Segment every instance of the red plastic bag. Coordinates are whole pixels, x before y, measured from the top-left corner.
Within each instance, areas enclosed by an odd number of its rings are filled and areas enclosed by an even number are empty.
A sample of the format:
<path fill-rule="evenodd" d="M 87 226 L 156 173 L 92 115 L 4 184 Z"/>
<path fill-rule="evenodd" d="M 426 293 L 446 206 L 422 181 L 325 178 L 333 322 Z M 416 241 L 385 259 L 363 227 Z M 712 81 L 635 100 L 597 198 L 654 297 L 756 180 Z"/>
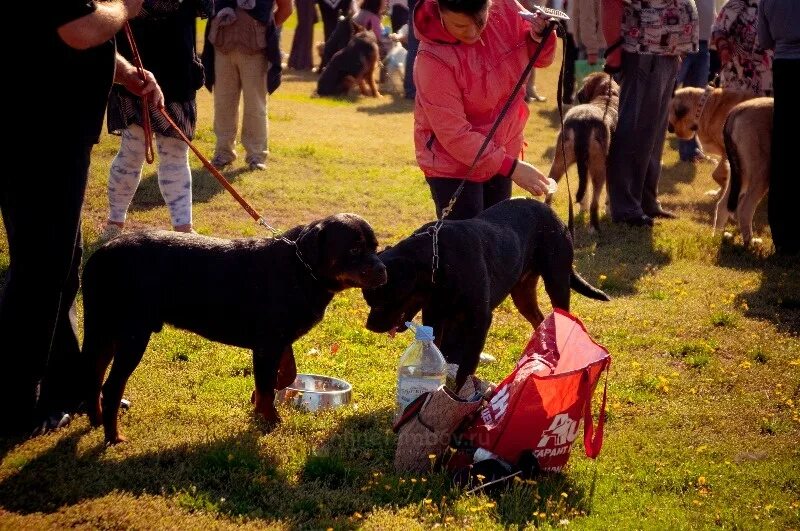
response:
<path fill-rule="evenodd" d="M 516 464 L 523 451 L 532 450 L 542 471 L 560 471 L 567 463 L 573 441 L 578 437 L 580 420 L 584 419 L 584 444 L 587 457 L 596 458 L 602 446 L 607 384 L 604 393 L 596 431 L 593 425 L 591 409 L 592 396 L 602 372 L 609 367 L 611 359 L 607 350 L 592 340 L 580 320 L 566 312 L 556 309 L 535 331 L 514 371 L 496 389 L 489 403 L 462 437 L 473 445 L 490 451 L 509 463 Z"/>

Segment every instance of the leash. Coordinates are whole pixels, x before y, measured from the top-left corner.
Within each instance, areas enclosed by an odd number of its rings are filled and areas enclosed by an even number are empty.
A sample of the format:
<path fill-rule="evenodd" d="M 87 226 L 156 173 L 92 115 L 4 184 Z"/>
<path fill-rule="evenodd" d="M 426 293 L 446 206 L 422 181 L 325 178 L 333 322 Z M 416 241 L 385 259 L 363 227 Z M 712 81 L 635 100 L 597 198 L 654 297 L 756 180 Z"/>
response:
<path fill-rule="evenodd" d="M 707 104 L 709 98 L 714 89 L 716 84 L 721 74 L 717 73 L 712 81 L 707 84 L 702 95 L 694 117 L 694 122 L 697 127 L 699 127 L 699 121 L 702 115 Z"/>
<path fill-rule="evenodd" d="M 145 159 L 148 164 L 152 164 L 155 159 L 152 136 L 152 126 L 149 111 L 149 96 L 145 94 L 140 96 L 141 102 L 141 107 L 142 125 L 145 137 Z M 129 23 L 127 21 L 124 25 L 125 32 L 134 60 L 134 64 L 143 83 L 147 81 L 142 61 Z"/>
<path fill-rule="evenodd" d="M 294 247 L 295 255 L 308 271 L 313 280 L 318 280 L 311 267 L 303 258 L 298 245 L 303 236 L 299 236 L 297 240 L 292 240 L 282 235 L 281 231 L 270 225 L 234 188 L 230 183 L 219 171 L 199 150 L 185 134 L 169 115 L 166 109 L 162 103 L 157 109 L 179 136 L 195 154 L 204 166 L 258 224 L 271 232 L 273 239 L 281 241 Z M 149 99 L 145 94 L 142 98 L 143 113 L 143 127 L 145 131 L 146 153 L 150 153 L 151 158 L 147 158 L 147 163 L 152 163 L 154 159 L 152 151 L 152 127 L 149 112 Z M 143 64 L 134 40 L 130 25 L 126 22 L 124 27 L 131 47 L 134 63 L 143 81 L 145 77 Z"/>
<path fill-rule="evenodd" d="M 469 177 L 475 169 L 480 158 L 488 146 L 508 111 L 516 95 L 526 80 L 539 57 L 548 38 L 560 23 L 555 18 L 550 18 L 537 48 L 530 58 L 526 66 L 511 92 L 476 154 L 465 176 L 451 197 L 446 207 L 442 209 L 441 216 L 434 225 L 427 230 L 432 236 L 433 253 L 431 282 L 436 284 L 436 276 L 439 266 L 439 256 L 438 252 L 439 234 L 444 221 L 451 212 L 457 200 L 462 192 Z M 562 44 L 562 64 L 559 76 L 558 97 L 558 107 L 563 130 L 563 111 L 561 101 L 562 89 L 566 52 Z M 574 236 L 573 217 L 573 210 L 570 198 L 569 205 L 569 221 L 570 231 Z M 567 193 L 571 196 L 568 175 L 567 178 Z"/>

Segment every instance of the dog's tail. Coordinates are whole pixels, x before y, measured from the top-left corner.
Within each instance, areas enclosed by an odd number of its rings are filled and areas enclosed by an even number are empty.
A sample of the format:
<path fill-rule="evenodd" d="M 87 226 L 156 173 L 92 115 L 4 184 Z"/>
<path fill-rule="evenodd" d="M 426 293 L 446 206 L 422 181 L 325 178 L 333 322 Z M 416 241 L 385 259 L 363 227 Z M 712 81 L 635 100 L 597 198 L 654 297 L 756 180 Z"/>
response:
<path fill-rule="evenodd" d="M 603 143 L 606 129 L 602 123 L 596 123 L 592 121 L 583 121 L 576 124 L 572 127 L 574 139 L 573 146 L 579 180 L 576 195 L 576 202 L 581 202 L 586 192 L 588 184 L 588 167 L 590 156 L 591 143 L 593 135 L 597 134 L 601 142 Z"/>
<path fill-rule="evenodd" d="M 729 212 L 736 212 L 738 205 L 738 201 L 742 183 L 741 174 L 741 163 L 736 144 L 733 138 L 735 119 L 739 113 L 734 112 L 728 115 L 724 125 L 723 132 L 724 143 L 730 167 L 730 173 L 729 194 L 727 206 Z"/>
<path fill-rule="evenodd" d="M 609 296 L 599 289 L 591 285 L 576 272 L 573 270 L 570 276 L 570 287 L 578 293 L 594 300 L 609 301 L 611 300 Z"/>

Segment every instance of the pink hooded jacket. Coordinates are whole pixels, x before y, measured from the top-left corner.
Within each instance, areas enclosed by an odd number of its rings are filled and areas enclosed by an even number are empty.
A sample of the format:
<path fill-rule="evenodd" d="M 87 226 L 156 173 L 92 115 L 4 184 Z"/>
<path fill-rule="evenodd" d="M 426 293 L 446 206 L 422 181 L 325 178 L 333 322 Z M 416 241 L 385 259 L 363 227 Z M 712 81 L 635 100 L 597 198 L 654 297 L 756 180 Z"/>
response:
<path fill-rule="evenodd" d="M 530 23 L 521 18 L 517 12 L 523 8 L 514 0 L 494 0 L 480 41 L 474 44 L 460 43 L 442 26 L 436 0 L 423 0 L 414 11 L 414 29 L 420 41 L 413 72 L 416 89 L 415 120 L 415 145 L 417 162 L 427 177 L 465 178 L 477 152 L 538 44 L 530 36 Z M 507 175 L 523 145 L 523 132 L 529 113 L 522 88 L 518 93 L 498 129 L 469 178 L 470 181 L 483 182 L 498 174 Z M 556 36 L 551 34 L 534 66 L 545 67 L 552 63 L 556 47 Z"/>

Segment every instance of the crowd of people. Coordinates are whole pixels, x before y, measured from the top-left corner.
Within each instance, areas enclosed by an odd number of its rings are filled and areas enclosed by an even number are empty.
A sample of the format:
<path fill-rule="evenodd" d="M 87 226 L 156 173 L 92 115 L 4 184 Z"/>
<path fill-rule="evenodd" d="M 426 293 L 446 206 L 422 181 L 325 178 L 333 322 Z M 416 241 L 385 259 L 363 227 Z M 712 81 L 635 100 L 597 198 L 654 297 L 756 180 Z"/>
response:
<path fill-rule="evenodd" d="M 0 185 L 0 206 L 9 243 L 10 263 L 0 303 L 0 381 L 1 435 L 40 432 L 62 426 L 78 407 L 82 363 L 74 314 L 83 246 L 80 220 L 93 144 L 98 143 L 105 114 L 109 131 L 121 136 L 119 151 L 112 162 L 108 189 L 109 211 L 104 239 L 120 233 L 154 134 L 159 158 L 158 181 L 175 231 L 192 232 L 191 179 L 187 148 L 165 118 L 165 114 L 191 139 L 197 122 L 196 91 L 204 84 L 214 91 L 215 164 L 219 169 L 234 162 L 240 99 L 245 103 L 240 143 L 250 170 L 265 170 L 268 154 L 267 98 L 281 83 L 280 26 L 293 11 L 291 0 L 47 0 L 42 9 L 44 22 L 34 26 L 35 39 L 43 45 L 48 68 L 17 53 L 15 69 L 33 86 L 46 86 L 54 79 L 65 81 L 48 93 L 48 102 L 30 105 L 21 132 L 12 138 L 12 152 L 22 151 L 21 144 L 40 136 L 43 124 L 58 125 L 60 138 L 47 147 L 51 163 L 35 193 L 13 168 Z M 566 41 L 570 64 L 579 59 L 596 66 L 604 52 L 606 70 L 617 77 L 621 86 L 619 121 L 611 146 L 608 183 L 611 221 L 637 227 L 652 226 L 655 218 L 675 218 L 657 199 L 669 101 L 677 82 L 702 87 L 710 78 L 710 48 L 719 56 L 721 86 L 776 98 L 768 217 L 777 252 L 798 253 L 800 245 L 789 205 L 798 194 L 798 181 L 790 160 L 791 127 L 800 120 L 799 102 L 789 93 L 800 84 L 800 4 L 794 0 L 727 0 L 715 17 L 713 0 L 567 0 L 556 5 L 572 14 Z M 417 159 L 440 217 L 464 179 L 465 186 L 448 217 L 466 219 L 510 196 L 513 182 L 537 197 L 547 193 L 548 181 L 540 170 L 520 157 L 532 90 L 516 94 L 500 128 L 491 140 L 486 137 L 533 52 L 538 51 L 537 69 L 552 64 L 557 42 L 544 17 L 522 13 L 516 0 L 364 0 L 355 5 L 352 0 L 295 0 L 298 18 L 288 66 L 299 70 L 312 69 L 311 39 L 318 11 L 327 37 L 332 33 L 339 13 L 346 12 L 383 38 L 382 18 L 389 15 L 393 32 L 408 24 L 405 96 L 414 100 L 414 141 Z M 195 17 L 209 16 L 201 63 L 196 50 Z M 136 69 L 134 52 L 121 29 L 129 21 L 138 43 L 138 52 L 148 70 Z M 698 143 L 681 144 L 681 158 L 690 162 L 704 158 Z M 574 85 L 568 64 L 563 103 L 571 104 Z"/>

